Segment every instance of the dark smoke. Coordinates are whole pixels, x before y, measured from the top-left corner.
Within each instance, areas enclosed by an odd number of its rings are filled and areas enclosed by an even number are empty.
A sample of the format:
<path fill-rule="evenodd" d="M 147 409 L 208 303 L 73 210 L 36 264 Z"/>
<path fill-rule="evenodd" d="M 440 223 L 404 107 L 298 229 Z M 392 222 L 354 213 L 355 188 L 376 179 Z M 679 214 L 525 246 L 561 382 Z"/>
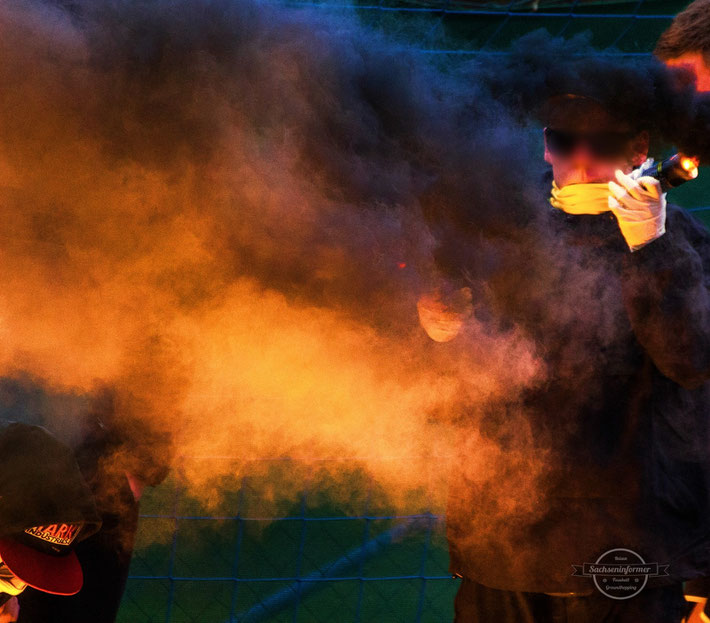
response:
<path fill-rule="evenodd" d="M 110 385 L 127 420 L 138 418 L 174 435 L 177 455 L 230 455 L 246 460 L 278 455 L 370 457 L 380 476 L 397 480 L 401 489 L 419 485 L 417 471 L 381 468 L 381 458 L 447 452 L 446 431 L 430 434 L 453 405 L 511 392 L 536 372 L 528 343 L 515 331 L 498 336 L 493 323 L 474 321 L 457 346 L 443 350 L 434 346 L 418 325 L 416 302 L 420 294 L 449 279 L 458 287 L 462 271 L 441 272 L 440 251 L 463 218 L 466 232 L 489 229 L 501 235 L 529 225 L 540 203 L 527 189 L 541 169 L 531 163 L 532 140 L 484 90 L 437 69 L 405 43 L 390 41 L 348 19 L 248 2 L 186 1 L 172 2 L 11 2 L 0 11 L 4 106 L 0 114 L 4 236 L 0 274 L 4 295 L 1 326 L 8 343 L 1 370 L 10 377 L 24 374 L 56 392 L 86 392 Z M 483 241 L 469 250 L 479 282 L 498 267 L 503 249 Z M 223 467 L 210 464 L 193 477 L 201 483 Z M 62 429 L 67 418 L 56 413 L 45 415 L 51 426 Z"/>
<path fill-rule="evenodd" d="M 513 423 L 521 388 L 544 377 L 535 325 L 575 330 L 601 334 L 611 344 L 618 328 L 595 316 L 576 322 L 579 298 L 604 296 L 605 268 L 584 266 L 573 250 L 559 248 L 545 226 L 546 196 L 534 111 L 548 93 L 582 87 L 610 92 L 614 106 L 658 129 L 661 137 L 705 155 L 686 136 L 706 123 L 694 113 L 705 110 L 691 91 L 653 62 L 575 56 L 585 46 L 537 33 L 523 41 L 511 57 L 441 69 L 403 41 L 391 41 L 347 18 L 247 1 L 207 0 L 68 0 L 56 3 L 12 0 L 0 7 L 0 84 L 4 100 L 0 116 L 0 201 L 5 243 L 0 251 L 0 330 L 7 347 L 0 368 L 6 376 L 28 375 L 50 388 L 80 393 L 110 384 L 130 414 L 174 435 L 178 455 L 234 455 L 248 460 L 265 456 L 415 456 L 449 452 L 448 423 L 490 418 L 491 405 L 503 402 Z M 416 298 L 440 284 L 472 286 L 475 314 L 461 337 L 444 348 L 430 342 L 417 323 Z M 417 469 L 390 470 L 375 460 L 367 466 L 396 490 L 420 485 Z M 544 459 L 523 454 L 533 480 Z M 223 468 L 213 466 L 191 476 L 200 484 Z M 569 373 L 576 374 L 589 353 L 576 352 Z M 525 447 L 524 425 L 510 442 Z"/>
<path fill-rule="evenodd" d="M 514 44 L 508 56 L 488 65 L 474 63 L 463 69 L 477 85 L 484 81 L 492 97 L 504 104 L 514 117 L 522 122 L 535 118 L 541 106 L 549 97 L 566 93 L 584 94 L 604 102 L 619 119 L 630 122 L 635 129 L 650 131 L 653 149 L 662 150 L 673 146 L 685 152 L 699 157 L 703 163 L 710 162 L 710 144 L 706 139 L 710 125 L 710 95 L 696 93 L 692 75 L 684 69 L 669 69 L 652 56 L 627 57 L 613 54 L 613 50 L 601 54 L 590 45 L 591 33 L 583 33 L 570 39 L 552 37 L 546 30 L 538 30 L 523 37 Z"/>

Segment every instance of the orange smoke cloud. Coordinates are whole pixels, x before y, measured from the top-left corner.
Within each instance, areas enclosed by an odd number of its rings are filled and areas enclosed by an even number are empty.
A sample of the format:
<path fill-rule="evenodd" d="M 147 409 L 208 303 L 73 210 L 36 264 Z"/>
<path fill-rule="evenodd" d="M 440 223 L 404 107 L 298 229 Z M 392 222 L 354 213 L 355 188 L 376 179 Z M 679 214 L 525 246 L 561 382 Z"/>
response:
<path fill-rule="evenodd" d="M 539 373 L 530 345 L 515 330 L 499 335 L 472 317 L 460 337 L 444 346 L 431 342 L 417 323 L 416 298 L 432 284 L 434 240 L 418 211 L 416 168 L 404 158 L 407 148 L 385 135 L 348 153 L 340 169 L 327 127 L 313 126 L 320 109 L 358 69 L 352 57 L 332 58 L 331 41 L 317 29 L 324 51 L 304 40 L 310 27 L 288 13 L 270 13 L 262 19 L 250 8 L 255 33 L 246 42 L 240 21 L 227 15 L 217 40 L 209 14 L 163 21 L 159 9 L 124 9 L 137 25 L 137 42 L 110 12 L 77 16 L 41 3 L 7 4 L 0 11 L 0 81 L 4 100 L 0 116 L 0 339 L 0 374 L 28 374 L 51 388 L 83 392 L 108 383 L 131 397 L 133 410 L 160 430 L 172 431 L 179 456 L 231 456 L 243 462 L 282 455 L 305 459 L 353 457 L 391 490 L 403 492 L 432 484 L 418 462 L 435 462 L 442 478 L 462 412 L 474 417 L 477 405 L 516 392 Z M 197 490 L 234 467 L 213 462 L 184 471 Z M 317 93 L 303 73 L 317 68 L 331 93 Z M 377 144 L 390 144 L 395 155 L 370 154 Z M 368 108 L 350 113 L 367 122 Z M 408 468 L 388 460 L 408 456 Z M 288 105 L 271 111 L 281 97 Z"/>

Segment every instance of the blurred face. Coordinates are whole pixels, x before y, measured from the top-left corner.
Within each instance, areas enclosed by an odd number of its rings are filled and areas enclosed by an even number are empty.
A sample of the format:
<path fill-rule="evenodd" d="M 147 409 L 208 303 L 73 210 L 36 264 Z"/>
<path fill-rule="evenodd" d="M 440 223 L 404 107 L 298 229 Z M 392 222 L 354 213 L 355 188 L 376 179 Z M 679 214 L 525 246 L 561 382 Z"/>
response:
<path fill-rule="evenodd" d="M 580 131 L 561 130 L 553 128 L 544 128 L 545 150 L 545 161 L 552 165 L 553 176 L 557 186 L 561 188 L 569 184 L 605 183 L 615 179 L 615 170 L 620 169 L 627 174 L 644 162 L 647 157 L 649 136 L 645 131 L 635 135 L 626 133 L 599 131 L 584 129 Z"/>
<path fill-rule="evenodd" d="M 677 58 L 664 61 L 665 64 L 670 67 L 682 67 L 691 71 L 696 76 L 696 88 L 698 92 L 710 92 L 710 68 L 706 63 L 702 54 L 698 53 L 687 53 Z"/>

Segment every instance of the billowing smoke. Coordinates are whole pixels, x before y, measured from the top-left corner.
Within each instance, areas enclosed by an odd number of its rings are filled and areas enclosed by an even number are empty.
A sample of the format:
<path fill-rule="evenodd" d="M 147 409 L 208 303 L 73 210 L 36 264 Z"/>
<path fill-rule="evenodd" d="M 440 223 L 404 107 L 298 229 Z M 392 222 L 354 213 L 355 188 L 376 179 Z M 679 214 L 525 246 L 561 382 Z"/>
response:
<path fill-rule="evenodd" d="M 362 464 L 396 500 L 414 489 L 445 493 L 446 462 L 457 447 L 467 453 L 473 479 L 500 478 L 502 463 L 524 465 L 527 482 L 508 498 L 511 505 L 534 506 L 536 478 L 546 470 L 545 435 L 535 438 L 536 452 L 529 452 L 531 430 L 518 405 L 526 390 L 545 378 L 540 349 L 557 349 L 570 377 L 585 369 L 590 354 L 567 345 L 565 330 L 613 341 L 618 329 L 605 317 L 579 315 L 579 298 L 605 296 L 605 267 L 586 263 L 550 238 L 540 216 L 546 209 L 541 156 L 525 110 L 541 84 L 549 84 L 550 58 L 532 54 L 516 72 L 503 60 L 442 71 L 420 54 L 344 18 L 246 1 L 206 0 L 83 1 L 56 3 L 16 0 L 0 7 L 0 212 L 3 218 L 0 251 L 0 374 L 76 395 L 112 386 L 119 410 L 161 432 L 170 432 L 180 463 L 195 491 L 209 492 L 235 464 L 203 457 L 232 457 L 246 464 L 263 458 L 346 459 L 345 465 Z M 470 286 L 475 310 L 458 339 L 441 345 L 430 340 L 418 324 L 416 300 L 435 288 L 455 290 Z M 47 424 L 76 437 L 77 416 L 57 408 L 47 413 Z M 689 119 L 693 96 L 677 90 L 662 106 L 679 106 Z M 647 65 L 623 70 L 652 79 L 666 74 Z M 509 427 L 507 449 L 489 441 L 501 427 Z M 469 446 L 459 446 L 454 436 L 461 425 L 469 425 Z M 534 327 L 557 327 L 546 343 Z M 599 62 L 597 78 L 612 70 L 611 61 Z"/>
<path fill-rule="evenodd" d="M 447 209 L 447 193 L 479 188 L 481 195 L 469 195 L 473 220 L 502 232 L 531 219 L 535 209 L 525 201 L 525 179 L 487 182 L 515 160 L 522 171 L 530 143 L 526 134 L 503 123 L 504 111 L 485 95 L 430 66 L 422 56 L 346 20 L 243 2 L 166 2 L 6 3 L 0 14 L 3 99 L 1 133 L 3 244 L 0 251 L 2 374 L 30 377 L 52 389 L 80 394 L 107 385 L 115 388 L 121 410 L 173 435 L 176 456 L 254 459 L 285 456 L 307 459 L 346 458 L 362 463 L 391 490 L 405 494 L 427 478 L 417 460 L 443 462 L 452 452 L 448 424 L 495 396 L 511 395 L 538 373 L 531 344 L 513 328 L 500 333 L 491 319 L 473 319 L 457 342 L 445 346 L 432 342 L 417 323 L 417 297 L 450 279 L 437 265 L 438 225 Z M 180 461 L 201 492 L 233 463 Z M 482 241 L 476 256 L 479 283 L 495 267 L 500 251 Z M 64 429 L 73 417 L 49 413 L 50 425 Z M 499 201 L 515 206 L 509 216 L 499 210 Z"/>
<path fill-rule="evenodd" d="M 710 129 L 710 95 L 696 93 L 693 74 L 683 69 L 670 70 L 653 57 L 623 57 L 612 54 L 601 54 L 590 45 L 591 33 L 582 33 L 571 39 L 552 37 L 544 30 L 537 30 L 523 37 L 514 44 L 509 54 L 494 63 L 483 65 L 476 62 L 464 69 L 477 84 L 485 83 L 495 99 L 505 105 L 511 114 L 521 121 L 536 117 L 547 98 L 566 93 L 582 94 L 603 101 L 619 119 L 627 121 L 634 129 L 650 131 L 652 148 L 660 152 L 673 146 L 697 157 L 704 163 L 710 162 L 710 149 L 706 138 Z"/>

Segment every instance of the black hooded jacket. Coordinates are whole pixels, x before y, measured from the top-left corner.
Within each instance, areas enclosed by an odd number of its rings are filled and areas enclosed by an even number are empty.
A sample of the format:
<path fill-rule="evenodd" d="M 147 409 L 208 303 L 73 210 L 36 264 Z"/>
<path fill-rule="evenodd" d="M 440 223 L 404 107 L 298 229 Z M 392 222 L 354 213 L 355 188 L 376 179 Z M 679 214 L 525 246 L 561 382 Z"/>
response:
<path fill-rule="evenodd" d="M 538 592 L 590 592 L 592 578 L 572 576 L 573 566 L 594 562 L 611 548 L 629 548 L 648 562 L 668 565 L 667 574 L 648 578 L 648 586 L 667 584 L 710 574 L 710 242 L 710 232 L 688 212 L 668 204 L 666 233 L 635 252 L 630 252 L 612 212 L 596 215 L 571 215 L 550 207 L 548 226 L 562 263 L 576 257 L 576 266 L 538 287 L 535 276 L 526 299 L 508 299 L 507 313 L 534 339 L 546 369 L 545 377 L 514 400 L 489 406 L 472 429 L 461 431 L 462 470 L 451 489 L 447 517 L 452 572 L 494 588 Z M 480 453 L 488 442 L 497 452 Z"/>

